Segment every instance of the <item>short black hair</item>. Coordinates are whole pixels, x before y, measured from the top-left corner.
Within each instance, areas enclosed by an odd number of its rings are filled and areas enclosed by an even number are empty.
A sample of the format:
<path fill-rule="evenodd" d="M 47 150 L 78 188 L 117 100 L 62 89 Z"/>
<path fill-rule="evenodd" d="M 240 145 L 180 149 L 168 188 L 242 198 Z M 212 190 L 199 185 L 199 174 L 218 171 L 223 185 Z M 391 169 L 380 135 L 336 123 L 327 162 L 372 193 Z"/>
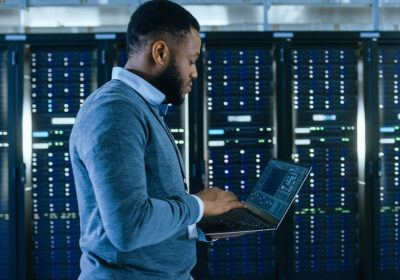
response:
<path fill-rule="evenodd" d="M 166 0 L 155 0 L 146 2 L 138 7 L 136 11 L 132 15 L 129 22 L 126 35 L 128 55 L 140 51 L 151 36 L 162 34 L 168 34 L 180 39 L 189 33 L 191 28 L 200 31 L 200 26 L 197 20 L 185 9 L 176 3 Z"/>

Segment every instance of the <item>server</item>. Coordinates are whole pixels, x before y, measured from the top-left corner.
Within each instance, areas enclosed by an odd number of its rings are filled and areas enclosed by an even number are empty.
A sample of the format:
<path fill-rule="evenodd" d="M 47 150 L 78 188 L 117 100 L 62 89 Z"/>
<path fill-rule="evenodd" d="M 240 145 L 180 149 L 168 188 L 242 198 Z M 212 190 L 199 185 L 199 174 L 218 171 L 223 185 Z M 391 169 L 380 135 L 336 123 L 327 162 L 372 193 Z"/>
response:
<path fill-rule="evenodd" d="M 79 216 L 74 183 L 68 149 L 68 140 L 76 114 L 84 100 L 97 86 L 97 61 L 95 49 L 82 47 L 71 49 L 56 47 L 31 47 L 31 54 L 32 118 L 33 141 L 32 148 L 32 172 L 33 232 L 33 262 L 35 279 L 76 279 L 80 272 L 79 263 L 81 252 L 79 246 Z"/>
<path fill-rule="evenodd" d="M 11 279 L 9 268 L 9 214 L 9 200 L 8 189 L 9 185 L 8 174 L 9 170 L 8 159 L 8 128 L 7 124 L 8 118 L 8 97 L 7 54 L 6 50 L 0 48 L 0 122 L 0 194 L 0 270 L 0 279 Z"/>
<path fill-rule="evenodd" d="M 294 279 L 306 279 L 318 275 L 325 277 L 342 277 L 342 279 L 356 279 L 358 260 L 358 173 L 357 140 L 356 136 L 358 87 L 357 80 L 357 48 L 348 45 L 320 46 L 294 45 L 291 51 L 292 69 L 292 91 L 293 95 L 295 140 L 293 160 L 313 167 L 310 177 L 295 202 L 294 223 Z"/>
<path fill-rule="evenodd" d="M 206 63 L 205 67 L 206 83 L 206 103 L 207 113 L 206 118 L 207 140 L 206 144 L 207 158 L 207 176 L 209 187 L 219 187 L 234 192 L 240 200 L 245 200 L 253 187 L 269 159 L 274 153 L 274 119 L 273 94 L 274 84 L 272 72 L 272 50 L 270 46 L 261 47 L 227 46 L 215 47 L 211 44 L 206 47 Z M 210 279 L 265 279 L 274 275 L 274 237 L 271 232 L 247 235 L 243 237 L 221 239 L 208 247 L 208 263 Z"/>
<path fill-rule="evenodd" d="M 384 272 L 389 276 L 395 278 L 400 277 L 400 261 L 399 220 L 400 204 L 399 170 L 400 140 L 399 136 L 400 130 L 399 124 L 400 116 L 399 92 L 400 72 L 400 51 L 398 45 L 381 45 L 378 50 L 379 64 L 379 102 L 380 124 L 380 152 L 382 176 L 380 178 L 380 203 L 379 207 L 380 223 L 376 224 L 379 228 L 379 234 L 377 242 L 379 251 L 378 264 L 379 270 Z"/>

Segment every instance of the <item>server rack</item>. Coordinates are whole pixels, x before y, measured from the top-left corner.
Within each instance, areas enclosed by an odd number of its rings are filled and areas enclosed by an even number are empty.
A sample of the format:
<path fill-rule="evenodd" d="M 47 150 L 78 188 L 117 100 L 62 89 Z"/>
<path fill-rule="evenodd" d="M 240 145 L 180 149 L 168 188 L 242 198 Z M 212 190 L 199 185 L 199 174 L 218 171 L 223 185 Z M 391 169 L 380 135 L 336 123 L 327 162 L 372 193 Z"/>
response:
<path fill-rule="evenodd" d="M 375 209 L 374 214 L 375 252 L 375 270 L 377 279 L 398 279 L 400 275 L 399 210 L 400 193 L 399 180 L 399 130 L 400 111 L 399 98 L 400 66 L 400 38 L 394 34 L 383 34 L 382 38 L 377 42 L 373 55 L 376 59 L 375 64 L 377 75 L 377 99 L 379 106 L 376 110 L 379 132 L 374 135 L 379 135 L 379 143 L 375 143 L 379 153 L 378 164 L 375 175 L 379 175 L 374 186 L 374 201 Z"/>
<path fill-rule="evenodd" d="M 97 45 L 92 36 L 81 37 L 81 44 L 78 48 L 73 42 L 59 36 L 54 42 L 31 42 L 29 53 L 29 73 L 31 80 L 32 135 L 32 262 L 34 279 L 76 279 L 80 272 L 79 261 L 81 253 L 78 242 L 80 234 L 79 227 L 79 216 L 68 146 L 70 133 L 77 113 L 85 98 L 97 88 L 99 67 Z"/>
<path fill-rule="evenodd" d="M 362 63 L 359 58 L 359 48 L 356 41 L 332 39 L 323 40 L 322 36 L 317 36 L 319 40 L 304 42 L 294 39 L 291 48 L 291 85 L 293 97 L 293 128 L 294 132 L 293 161 L 313 166 L 310 176 L 296 200 L 293 218 L 293 257 L 289 271 L 289 279 L 308 279 L 312 277 L 355 279 L 359 276 L 359 209 L 358 200 L 359 164 L 357 146 L 357 115 L 359 104 L 359 99 L 363 94 L 359 88 L 359 81 L 362 76 Z"/>
<path fill-rule="evenodd" d="M 205 112 L 204 121 L 204 140 L 206 184 L 209 187 L 219 187 L 233 192 L 237 195 L 239 200 L 245 200 L 270 158 L 276 154 L 275 136 L 276 132 L 274 103 L 275 87 L 273 56 L 273 44 L 264 38 L 251 33 L 243 34 L 238 33 L 214 36 L 210 34 L 206 34 L 204 53 L 204 83 L 205 93 L 204 108 Z M 242 237 L 221 239 L 209 245 L 207 259 L 210 279 L 262 279 L 275 277 L 275 241 L 273 232 L 262 232 Z"/>

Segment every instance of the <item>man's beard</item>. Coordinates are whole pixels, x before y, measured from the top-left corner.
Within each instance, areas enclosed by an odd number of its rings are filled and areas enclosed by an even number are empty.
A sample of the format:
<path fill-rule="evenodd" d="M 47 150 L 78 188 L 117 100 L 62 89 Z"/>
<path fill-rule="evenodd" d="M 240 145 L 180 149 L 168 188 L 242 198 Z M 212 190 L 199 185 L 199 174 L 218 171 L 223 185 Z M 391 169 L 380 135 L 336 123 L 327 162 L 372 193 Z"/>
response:
<path fill-rule="evenodd" d="M 184 101 L 184 95 L 182 94 L 183 82 L 178 72 L 175 59 L 174 57 L 171 57 L 171 61 L 165 70 L 155 80 L 156 85 L 161 92 L 166 95 L 166 100 L 167 102 L 177 106 L 182 104 Z"/>

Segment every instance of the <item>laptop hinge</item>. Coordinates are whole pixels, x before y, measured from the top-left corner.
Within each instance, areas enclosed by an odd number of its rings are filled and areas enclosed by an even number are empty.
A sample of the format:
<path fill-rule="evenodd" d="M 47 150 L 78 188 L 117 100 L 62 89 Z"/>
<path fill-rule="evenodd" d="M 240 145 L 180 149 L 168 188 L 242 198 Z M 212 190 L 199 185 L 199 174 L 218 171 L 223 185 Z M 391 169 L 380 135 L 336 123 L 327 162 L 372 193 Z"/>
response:
<path fill-rule="evenodd" d="M 245 203 L 244 201 L 245 208 L 246 208 L 250 211 L 256 215 L 260 217 L 266 221 L 274 225 L 275 227 L 276 228 L 280 221 L 278 219 L 267 213 L 265 211 L 254 205 L 249 203 L 246 201 Z"/>

